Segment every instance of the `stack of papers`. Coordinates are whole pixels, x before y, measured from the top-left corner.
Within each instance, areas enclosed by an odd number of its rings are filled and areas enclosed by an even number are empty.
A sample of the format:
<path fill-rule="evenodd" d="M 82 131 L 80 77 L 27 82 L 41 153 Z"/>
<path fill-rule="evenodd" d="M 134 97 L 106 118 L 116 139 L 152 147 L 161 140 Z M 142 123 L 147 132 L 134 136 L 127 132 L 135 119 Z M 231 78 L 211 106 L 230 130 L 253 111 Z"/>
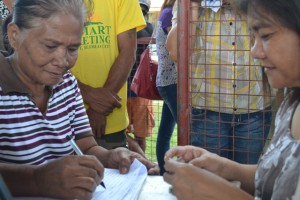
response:
<path fill-rule="evenodd" d="M 111 169 L 105 168 L 104 173 L 104 177 L 103 181 L 106 187 L 105 190 L 100 184 L 96 189 L 94 193 L 92 200 L 110 200 L 114 199 L 123 200 L 137 200 L 139 196 L 140 191 L 143 185 L 143 184 L 147 177 L 147 170 L 145 166 L 139 161 L 135 159 L 130 168 L 129 173 L 125 174 L 120 174 L 118 169 Z"/>

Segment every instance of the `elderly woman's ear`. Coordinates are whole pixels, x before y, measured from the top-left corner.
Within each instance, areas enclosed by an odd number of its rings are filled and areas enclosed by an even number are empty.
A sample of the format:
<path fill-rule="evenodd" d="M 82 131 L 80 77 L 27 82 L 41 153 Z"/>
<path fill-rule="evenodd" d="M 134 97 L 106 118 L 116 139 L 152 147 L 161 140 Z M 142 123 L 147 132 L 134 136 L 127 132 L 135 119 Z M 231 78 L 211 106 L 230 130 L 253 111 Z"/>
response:
<path fill-rule="evenodd" d="M 19 28 L 16 24 L 12 23 L 11 22 L 8 26 L 7 31 L 8 38 L 10 46 L 14 49 L 17 49 L 19 44 L 20 33 L 20 29 Z"/>

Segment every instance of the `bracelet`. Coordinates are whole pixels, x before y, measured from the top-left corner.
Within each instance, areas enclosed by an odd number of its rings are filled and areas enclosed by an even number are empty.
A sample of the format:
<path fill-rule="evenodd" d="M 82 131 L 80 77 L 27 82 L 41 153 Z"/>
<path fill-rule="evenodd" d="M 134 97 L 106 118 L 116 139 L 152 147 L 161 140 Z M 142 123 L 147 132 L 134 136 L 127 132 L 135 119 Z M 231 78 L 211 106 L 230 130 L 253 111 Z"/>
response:
<path fill-rule="evenodd" d="M 85 150 L 84 153 L 85 154 L 92 148 L 100 145 L 95 144 L 97 145 L 94 145 Z"/>

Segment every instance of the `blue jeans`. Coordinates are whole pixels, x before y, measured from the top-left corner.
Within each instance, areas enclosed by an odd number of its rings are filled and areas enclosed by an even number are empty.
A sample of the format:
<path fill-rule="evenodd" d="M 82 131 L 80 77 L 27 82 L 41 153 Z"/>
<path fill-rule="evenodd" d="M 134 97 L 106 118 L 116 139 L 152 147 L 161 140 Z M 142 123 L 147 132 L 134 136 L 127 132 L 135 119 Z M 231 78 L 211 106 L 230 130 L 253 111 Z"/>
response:
<path fill-rule="evenodd" d="M 272 118 L 271 106 L 262 111 L 252 113 L 240 114 L 229 114 L 216 112 L 208 110 L 192 108 L 191 141 L 192 145 L 204 148 L 212 152 L 240 163 L 249 164 L 256 164 L 261 154 L 270 129 Z"/>
<path fill-rule="evenodd" d="M 156 145 L 156 153 L 158 164 L 160 168 L 160 174 L 161 176 L 165 172 L 164 167 L 164 156 L 166 152 L 166 151 L 170 149 L 170 142 L 175 126 L 177 122 L 177 84 L 173 84 L 171 85 L 162 87 L 158 87 L 158 90 L 164 102 L 163 105 L 160 124 L 159 127 Z"/>

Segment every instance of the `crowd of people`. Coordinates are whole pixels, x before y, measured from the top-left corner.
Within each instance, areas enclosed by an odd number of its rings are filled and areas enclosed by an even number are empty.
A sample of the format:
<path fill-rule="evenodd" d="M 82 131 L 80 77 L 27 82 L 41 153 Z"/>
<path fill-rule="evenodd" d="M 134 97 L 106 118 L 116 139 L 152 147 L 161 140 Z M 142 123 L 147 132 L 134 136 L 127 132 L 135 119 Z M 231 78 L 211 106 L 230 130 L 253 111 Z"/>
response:
<path fill-rule="evenodd" d="M 299 177 L 300 126 L 298 122 L 300 117 L 300 62 L 298 55 L 300 48 L 300 3 L 296 0 L 235 0 L 205 1 L 191 0 L 190 18 L 195 23 L 190 24 L 191 43 L 191 101 L 191 145 L 170 148 L 170 142 L 177 120 L 177 76 L 179 52 L 177 47 L 178 33 L 177 24 L 178 2 L 174 0 L 164 0 L 155 29 L 147 19 L 151 4 L 150 0 L 102 0 L 2 0 L 0 4 L 2 33 L 0 60 L 0 173 L 12 194 L 16 196 L 39 196 L 66 199 L 91 199 L 95 188 L 103 181 L 104 167 L 119 169 L 120 173 L 127 173 L 133 160 L 137 159 L 147 166 L 149 176 L 160 174 L 172 186 L 170 192 L 179 199 L 290 199 L 295 198 Z M 145 157 L 146 137 L 151 135 L 154 121 L 151 100 L 143 99 L 129 93 L 130 78 L 136 69 L 136 58 L 144 49 L 137 49 L 137 38 L 155 36 L 158 58 L 157 88 L 163 100 L 162 114 L 158 131 L 156 150 L 158 165 Z M 270 96 L 272 89 L 286 89 L 287 93 L 276 115 L 274 135 L 265 153 L 261 156 L 270 128 L 272 117 Z M 68 140 L 68 136 L 74 140 L 84 155 L 76 155 Z M 240 189 L 229 182 L 236 181 L 241 183 Z M 139 111 L 133 104 L 143 104 Z M 128 132 L 132 132 L 135 137 L 129 137 Z"/>
<path fill-rule="evenodd" d="M 138 0 L 146 22 L 146 27 L 143 29 L 137 32 L 137 40 L 147 38 L 146 42 L 149 44 L 137 44 L 136 59 L 135 63 L 128 78 L 127 97 L 128 95 L 127 105 L 129 120 L 129 125 L 127 129 L 127 137 L 128 145 L 130 149 L 134 145 L 131 143 L 136 142 L 138 145 L 140 153 L 145 155 L 146 147 L 146 137 L 152 136 L 153 129 L 155 126 L 155 120 L 153 104 L 152 100 L 143 98 L 138 96 L 130 89 L 133 78 L 138 68 L 143 51 L 147 48 L 152 41 L 152 37 L 154 29 L 152 23 L 149 22 L 149 12 L 151 5 L 151 0 Z M 133 136 L 130 135 L 132 132 Z"/>
<path fill-rule="evenodd" d="M 126 11 L 133 9 L 131 1 L 126 1 L 124 13 L 116 10 L 107 11 L 108 7 L 114 9 L 119 1 L 107 1 L 59 0 L 54 1 L 42 0 L 15 0 L 12 12 L 13 16 L 12 20 L 7 27 L 7 35 L 11 48 L 15 51 L 9 56 L 0 55 L 0 145 L 0 172 L 12 194 L 16 196 L 42 196 L 65 199 L 91 199 L 94 190 L 103 178 L 104 167 L 120 169 L 120 173 L 127 173 L 134 158 L 138 159 L 146 165 L 150 174 L 155 165 L 144 157 L 123 147 L 126 141 L 116 141 L 113 136 L 106 140 L 112 147 L 97 144 L 103 139 L 103 133 L 114 131 L 107 128 L 111 125 L 108 119 L 103 121 L 96 117 L 100 115 L 105 117 L 111 112 L 113 107 L 120 107 L 121 95 L 116 94 L 126 80 L 124 73 L 128 74 L 135 58 L 136 30 L 143 28 L 145 24 L 138 2 L 134 5 L 137 11 L 129 13 L 135 16 L 129 16 Z M 76 78 L 70 71 L 75 66 L 73 73 L 79 76 L 81 60 L 85 56 L 83 51 L 95 51 L 104 51 L 111 60 L 107 60 L 106 74 L 120 75 L 102 82 L 106 87 L 97 88 L 79 82 L 86 79 Z M 75 157 L 73 149 L 66 138 L 68 136 L 75 140 L 84 155 Z M 126 129 L 126 110 L 123 105 L 123 109 L 113 109 L 123 113 L 124 123 L 118 118 L 119 129 Z M 105 77 L 104 68 L 95 61 L 90 61 L 97 64 L 90 72 L 95 73 L 96 68 L 100 68 L 98 79 Z M 101 42 L 102 35 L 92 35 L 96 29 L 107 33 L 106 44 L 93 42 Z M 114 27 L 116 18 L 127 19 L 128 15 L 130 22 L 126 28 L 125 21 L 120 21 L 120 27 Z M 99 13 L 104 14 L 102 1 L 106 3 L 107 24 L 102 24 L 105 16 L 98 17 Z M 101 108 L 96 104 L 100 102 L 94 99 L 99 96 L 108 102 Z M 90 105 L 90 109 L 94 106 L 99 110 L 90 110 L 85 108 L 84 102 Z M 108 50 L 107 46 L 114 46 L 115 54 Z M 115 85 L 114 79 L 124 82 Z M 132 17 L 136 17 L 135 24 L 131 24 Z M 83 67 L 89 67 L 87 58 Z M 126 108 L 126 97 L 123 101 Z M 98 124 L 107 121 L 106 125 Z M 122 73 L 121 68 L 128 71 Z M 122 145 L 113 146 L 122 143 Z"/>

